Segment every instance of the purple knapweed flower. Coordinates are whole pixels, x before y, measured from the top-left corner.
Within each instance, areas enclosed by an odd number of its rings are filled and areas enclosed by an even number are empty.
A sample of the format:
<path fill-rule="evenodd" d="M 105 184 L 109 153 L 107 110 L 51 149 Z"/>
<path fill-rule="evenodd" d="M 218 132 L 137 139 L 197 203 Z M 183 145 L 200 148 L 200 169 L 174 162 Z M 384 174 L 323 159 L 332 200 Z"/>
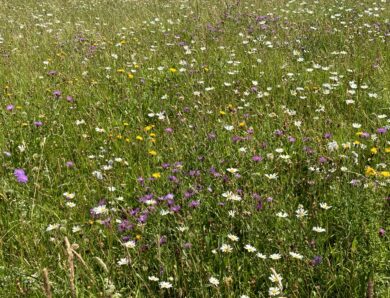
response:
<path fill-rule="evenodd" d="M 61 95 L 62 94 L 60 90 L 55 90 L 54 92 L 53 90 L 53 95 L 57 98 L 59 98 Z"/>
<path fill-rule="evenodd" d="M 68 95 L 66 98 L 67 101 L 70 102 L 74 102 L 74 98 L 73 97 Z"/>
<path fill-rule="evenodd" d="M 40 127 L 44 124 L 40 121 L 35 121 L 34 124 L 36 127 Z"/>
<path fill-rule="evenodd" d="M 252 161 L 257 162 L 259 162 L 263 160 L 263 158 L 261 156 L 257 155 L 256 155 L 252 157 Z"/>
<path fill-rule="evenodd" d="M 288 140 L 289 142 L 294 143 L 296 140 L 294 137 L 290 136 L 289 135 Z"/>
<path fill-rule="evenodd" d="M 322 257 L 320 256 L 316 256 L 310 261 L 312 262 L 310 262 L 312 266 L 316 266 L 320 264 L 322 261 Z"/>
<path fill-rule="evenodd" d="M 28 182 L 28 178 L 23 169 L 15 169 L 14 171 L 14 175 L 19 183 L 26 183 Z"/>
<path fill-rule="evenodd" d="M 15 107 L 13 104 L 10 104 L 6 106 L 6 110 L 9 111 L 13 111 Z"/>
<path fill-rule="evenodd" d="M 325 139 L 330 139 L 332 136 L 332 134 L 330 133 L 325 133 L 324 136 Z"/>
<path fill-rule="evenodd" d="M 195 208 L 199 206 L 200 204 L 200 202 L 196 200 L 191 201 L 188 205 L 190 208 Z"/>
<path fill-rule="evenodd" d="M 68 161 L 65 163 L 66 167 L 70 168 L 74 167 L 74 162 L 72 161 Z"/>
<path fill-rule="evenodd" d="M 377 133 L 381 134 L 385 134 L 387 132 L 387 128 L 386 127 L 382 127 L 377 129 Z"/>

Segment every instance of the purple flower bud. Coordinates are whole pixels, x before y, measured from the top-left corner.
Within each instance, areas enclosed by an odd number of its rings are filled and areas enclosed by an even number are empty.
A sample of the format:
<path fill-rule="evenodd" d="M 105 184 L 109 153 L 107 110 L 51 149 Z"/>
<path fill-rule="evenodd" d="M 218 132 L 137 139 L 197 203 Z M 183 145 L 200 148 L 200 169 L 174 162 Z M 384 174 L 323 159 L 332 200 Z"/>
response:
<path fill-rule="evenodd" d="M 10 104 L 6 106 L 6 110 L 9 111 L 13 111 L 14 109 L 14 105 L 12 104 Z"/>
<path fill-rule="evenodd" d="M 379 236 L 382 237 L 384 236 L 386 232 L 385 229 L 381 228 L 379 230 Z"/>

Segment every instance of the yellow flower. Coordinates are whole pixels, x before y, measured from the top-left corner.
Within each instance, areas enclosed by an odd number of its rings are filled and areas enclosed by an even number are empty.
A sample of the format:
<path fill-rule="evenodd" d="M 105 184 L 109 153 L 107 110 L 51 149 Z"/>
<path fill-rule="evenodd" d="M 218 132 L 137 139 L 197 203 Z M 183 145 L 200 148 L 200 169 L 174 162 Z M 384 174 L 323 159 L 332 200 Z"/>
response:
<path fill-rule="evenodd" d="M 142 137 L 138 135 L 137 137 L 136 135 L 136 140 L 143 141 L 143 138 Z"/>
<path fill-rule="evenodd" d="M 117 139 L 122 139 L 123 137 L 123 136 L 119 134 L 119 135 L 116 136 Z"/>
<path fill-rule="evenodd" d="M 364 133 L 360 131 L 355 134 L 358 136 L 359 136 L 363 134 Z"/>
<path fill-rule="evenodd" d="M 129 143 L 130 142 L 130 138 L 126 138 L 125 141 Z"/>
<path fill-rule="evenodd" d="M 381 173 L 380 171 L 381 176 L 386 178 L 390 177 L 390 172 L 388 171 L 382 171 Z"/>
<path fill-rule="evenodd" d="M 117 69 L 117 72 L 120 73 L 124 73 L 126 71 L 123 69 Z"/>
<path fill-rule="evenodd" d="M 153 156 L 156 156 L 157 154 L 158 153 L 154 150 L 149 150 L 149 154 Z"/>
<path fill-rule="evenodd" d="M 132 73 L 128 73 L 127 75 L 129 79 L 135 78 L 134 77 L 134 75 Z"/>
<path fill-rule="evenodd" d="M 223 111 L 220 111 L 219 114 L 221 115 L 225 115 L 227 113 Z"/>
<path fill-rule="evenodd" d="M 390 147 L 386 147 L 388 148 L 385 148 L 385 152 L 388 153 L 390 153 Z"/>
<path fill-rule="evenodd" d="M 123 126 L 129 126 L 129 123 L 125 122 L 124 121 Z"/>
<path fill-rule="evenodd" d="M 245 121 L 239 123 L 239 127 L 245 127 L 246 125 Z"/>
<path fill-rule="evenodd" d="M 374 147 L 370 149 L 370 152 L 373 154 L 377 154 L 378 153 L 378 149 Z"/>
<path fill-rule="evenodd" d="M 157 135 L 154 133 L 150 133 L 149 136 L 151 137 L 155 137 Z"/>
<path fill-rule="evenodd" d="M 146 126 L 144 129 L 145 132 L 149 131 L 155 126 L 153 125 L 148 125 L 150 126 Z"/>
<path fill-rule="evenodd" d="M 356 140 L 356 141 L 353 142 L 354 145 L 357 145 L 362 144 L 360 142 Z"/>
<path fill-rule="evenodd" d="M 138 240 L 139 240 L 143 237 L 139 234 L 137 234 L 135 238 Z"/>
<path fill-rule="evenodd" d="M 154 174 L 153 172 L 152 177 L 156 179 L 161 178 L 161 174 L 158 172 L 155 173 Z"/>
<path fill-rule="evenodd" d="M 169 70 L 171 73 L 175 73 L 178 71 L 174 68 L 169 68 Z"/>
<path fill-rule="evenodd" d="M 376 172 L 372 167 L 368 166 L 367 165 L 365 172 L 366 176 L 375 176 L 376 174 Z"/>

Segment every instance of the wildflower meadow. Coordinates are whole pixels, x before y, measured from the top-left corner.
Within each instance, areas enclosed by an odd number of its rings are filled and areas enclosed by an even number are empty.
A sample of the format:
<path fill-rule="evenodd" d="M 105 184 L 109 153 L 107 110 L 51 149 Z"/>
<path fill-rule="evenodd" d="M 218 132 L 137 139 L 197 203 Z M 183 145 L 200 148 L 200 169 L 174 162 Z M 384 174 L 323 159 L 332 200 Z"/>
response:
<path fill-rule="evenodd" d="M 112 298 L 149 297 L 183 298 L 210 297 L 244 298 L 265 297 L 370 297 L 390 298 L 390 3 L 385 0 L 70 0 L 0 0 L 0 297 L 108 297 Z"/>

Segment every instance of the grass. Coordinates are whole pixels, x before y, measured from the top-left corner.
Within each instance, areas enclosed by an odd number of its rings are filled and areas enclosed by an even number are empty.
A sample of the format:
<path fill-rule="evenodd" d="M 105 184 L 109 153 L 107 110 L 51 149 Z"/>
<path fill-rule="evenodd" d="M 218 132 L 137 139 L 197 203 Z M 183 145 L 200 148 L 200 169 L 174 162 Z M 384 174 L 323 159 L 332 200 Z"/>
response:
<path fill-rule="evenodd" d="M 247 297 L 389 297 L 389 220 L 390 93 L 389 5 L 384 1 L 211 1 L 57 1 L 0 1 L 0 145 L 2 150 L 0 176 L 0 297 Z M 15 174 L 15 169 L 23 169 L 25 177 Z"/>

